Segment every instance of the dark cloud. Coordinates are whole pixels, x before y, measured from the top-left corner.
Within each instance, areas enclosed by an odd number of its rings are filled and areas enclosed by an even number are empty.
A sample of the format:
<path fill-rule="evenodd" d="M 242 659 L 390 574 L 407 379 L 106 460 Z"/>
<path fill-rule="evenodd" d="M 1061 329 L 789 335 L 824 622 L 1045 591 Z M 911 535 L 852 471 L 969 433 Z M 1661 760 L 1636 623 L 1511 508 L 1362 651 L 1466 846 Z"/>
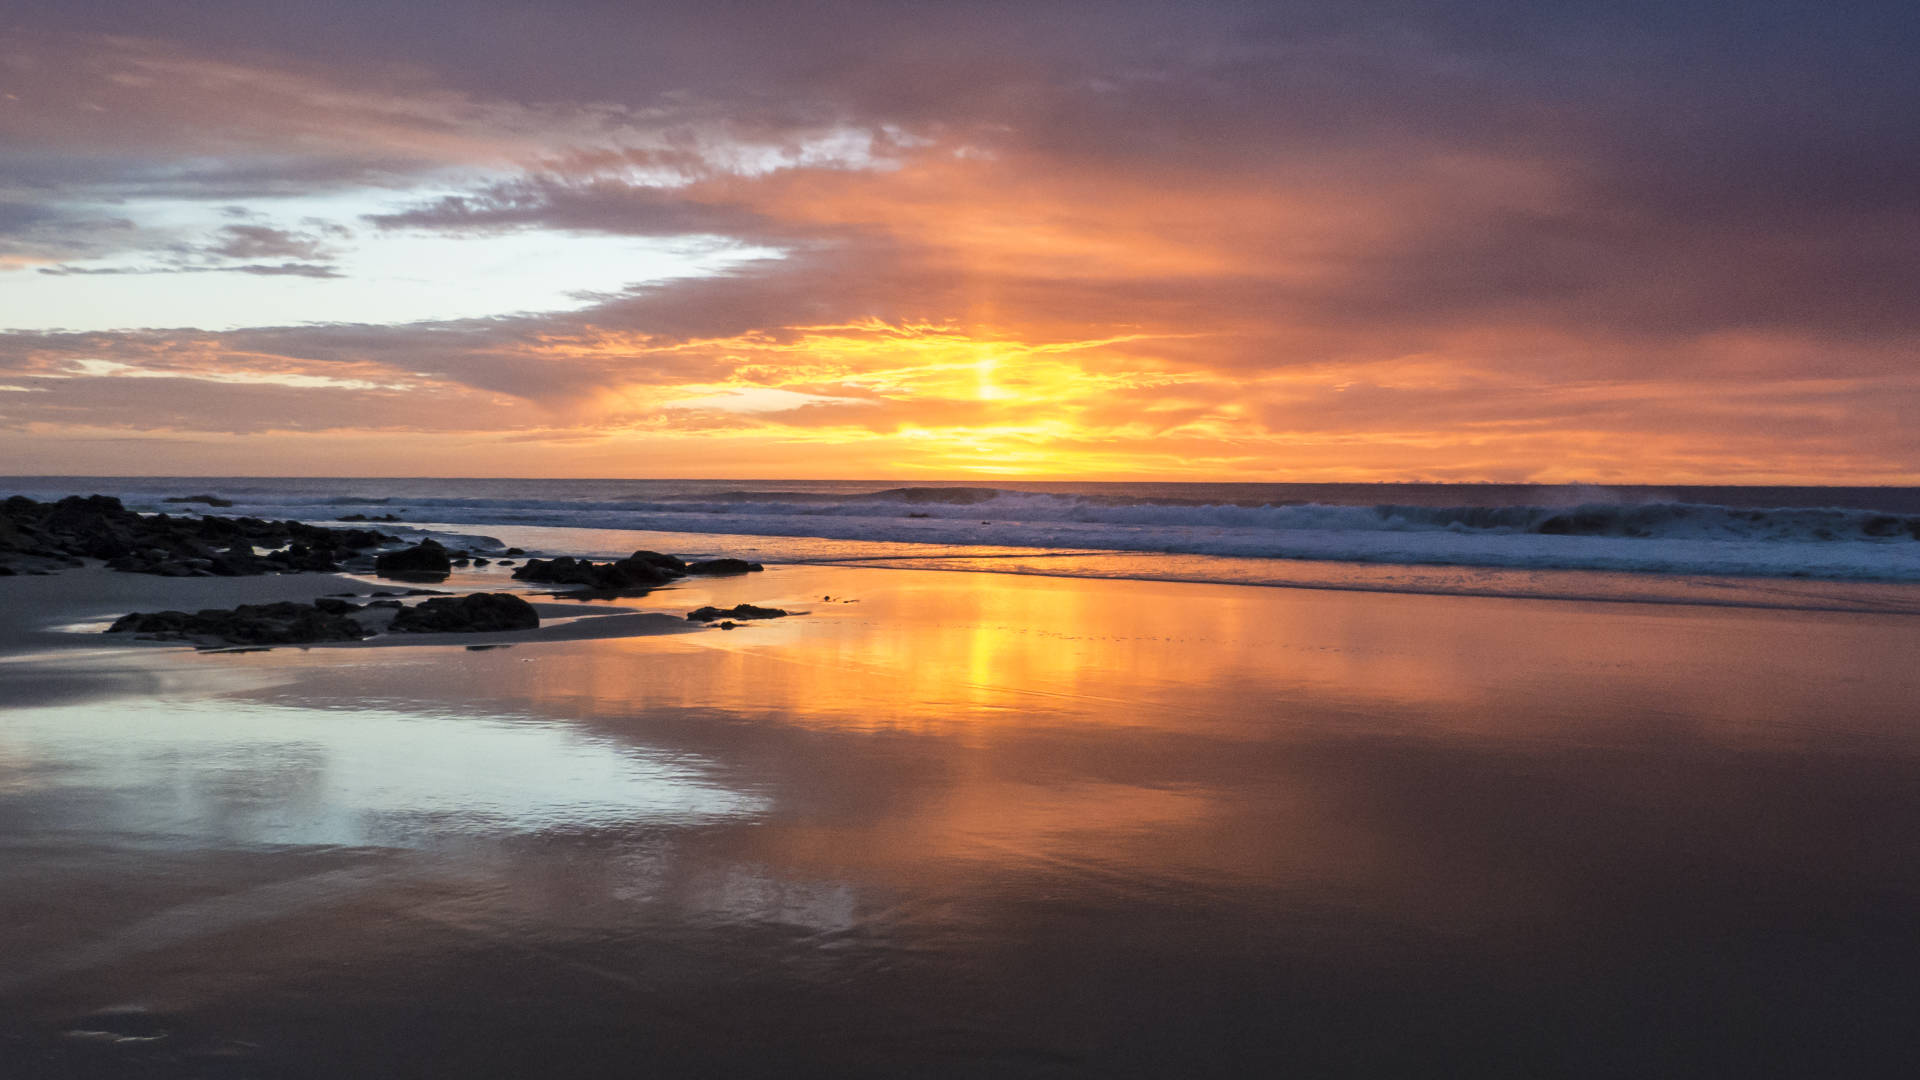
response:
<path fill-rule="evenodd" d="M 326 247 L 316 238 L 261 225 L 237 225 L 222 228 L 220 241 L 206 248 L 209 254 L 236 259 L 253 259 L 283 257 L 305 260 L 323 259 L 328 253 Z"/>
<path fill-rule="evenodd" d="M 709 234 L 766 236 L 777 229 L 767 217 L 737 203 L 708 202 L 676 189 L 602 181 L 570 182 L 556 177 L 529 177 L 493 185 L 467 195 L 449 195 L 405 211 L 368 217 L 369 222 L 381 228 L 424 228 L 457 231 L 483 231 L 532 226 L 566 230 L 653 236 Z"/>
<path fill-rule="evenodd" d="M 326 264 L 289 262 L 277 264 L 256 264 L 205 266 L 84 267 L 61 265 L 38 268 L 37 273 L 53 276 L 119 276 L 163 274 L 223 273 L 241 273 L 260 276 L 296 276 L 322 279 L 343 277 L 336 268 Z"/>

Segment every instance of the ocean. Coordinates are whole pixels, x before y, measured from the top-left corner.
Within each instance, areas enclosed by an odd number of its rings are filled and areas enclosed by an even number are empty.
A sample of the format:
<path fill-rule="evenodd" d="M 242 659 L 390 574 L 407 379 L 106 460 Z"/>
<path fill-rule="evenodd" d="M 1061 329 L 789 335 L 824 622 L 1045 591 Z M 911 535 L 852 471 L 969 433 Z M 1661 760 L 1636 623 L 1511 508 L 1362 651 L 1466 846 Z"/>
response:
<path fill-rule="evenodd" d="M 576 554 L 609 556 L 632 550 L 638 534 L 677 534 L 660 543 L 686 550 L 724 550 L 762 560 L 1377 590 L 1721 603 L 1755 606 L 1920 611 L 1920 488 L 1839 487 L 993 482 L 397 478 L 17 477 L 2 481 L 7 491 L 42 498 L 94 492 L 118 496 L 135 509 L 183 514 L 208 508 L 166 500 L 205 494 L 233 502 L 215 513 L 322 521 L 392 515 L 405 527 L 522 538 Z"/>

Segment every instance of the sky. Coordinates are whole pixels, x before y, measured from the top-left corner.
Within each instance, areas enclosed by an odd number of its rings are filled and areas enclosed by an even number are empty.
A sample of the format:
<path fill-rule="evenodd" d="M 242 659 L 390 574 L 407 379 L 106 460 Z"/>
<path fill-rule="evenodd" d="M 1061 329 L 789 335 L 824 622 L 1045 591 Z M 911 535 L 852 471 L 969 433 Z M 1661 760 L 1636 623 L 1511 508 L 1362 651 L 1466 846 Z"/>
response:
<path fill-rule="evenodd" d="M 1101 3 L 391 3 L 385 0 L 68 0 L 0 13 L 0 474 L 960 478 L 1920 484 L 1920 9 L 1911 4 L 1416 2 Z"/>

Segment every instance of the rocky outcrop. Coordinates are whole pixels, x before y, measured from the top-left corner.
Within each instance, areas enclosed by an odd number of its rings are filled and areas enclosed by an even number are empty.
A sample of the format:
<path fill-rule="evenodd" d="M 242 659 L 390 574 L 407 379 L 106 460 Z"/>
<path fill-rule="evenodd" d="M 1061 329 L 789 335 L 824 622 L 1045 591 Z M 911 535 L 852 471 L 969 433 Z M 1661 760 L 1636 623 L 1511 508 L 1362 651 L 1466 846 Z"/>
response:
<path fill-rule="evenodd" d="M 721 558 L 685 564 L 685 573 L 696 575 L 727 575 L 742 574 L 764 570 L 763 565 L 735 558 Z"/>
<path fill-rule="evenodd" d="M 747 604 L 741 604 L 729 609 L 721 609 L 710 606 L 703 607 L 687 613 L 688 621 L 707 622 L 724 619 L 751 620 L 783 617 L 792 614 L 784 609 L 763 607 Z"/>
<path fill-rule="evenodd" d="M 325 599 L 309 604 L 290 602 L 239 606 L 230 610 L 209 609 L 193 613 L 174 611 L 129 614 L 114 622 L 107 633 L 130 633 L 159 640 L 187 641 L 204 646 L 227 644 L 258 645 L 297 644 L 361 640 L 373 632 L 351 617 L 357 606 L 341 600 Z"/>
<path fill-rule="evenodd" d="M 172 576 L 224 576 L 285 572 L 338 570 L 340 563 L 396 538 L 366 529 L 329 529 L 292 521 L 272 521 L 248 517 L 145 515 L 126 509 L 118 499 L 98 495 L 70 497 L 44 503 L 18 495 L 0 502 L 0 565 L 29 570 L 45 570 L 76 565 L 84 558 L 100 559 L 117 571 Z"/>
<path fill-rule="evenodd" d="M 637 551 L 626 558 L 607 563 L 597 563 L 565 556 L 550 560 L 530 559 L 513 571 L 513 578 L 539 583 L 574 586 L 598 593 L 623 593 L 640 592 L 675 581 L 686 573 L 686 564 L 673 556 L 651 551 Z"/>
<path fill-rule="evenodd" d="M 167 503 L 192 504 L 204 504 L 211 507 L 222 508 L 230 507 L 234 505 L 232 501 L 215 495 L 207 494 L 169 497 L 162 500 Z"/>
<path fill-rule="evenodd" d="M 725 558 L 687 563 L 672 555 L 642 550 L 614 562 L 600 563 L 564 556 L 549 560 L 531 559 L 512 572 L 515 578 L 540 583 L 573 586 L 592 594 L 607 595 L 643 592 L 690 575 L 716 575 L 739 574 L 763 570 L 762 565 L 738 559 Z"/>
<path fill-rule="evenodd" d="M 539 628 L 540 620 L 532 606 L 518 596 L 504 593 L 478 593 L 456 598 L 440 598 L 425 600 L 416 606 L 399 608 L 388 629 L 393 632 L 444 633 L 490 632 Z"/>
<path fill-rule="evenodd" d="M 390 619 L 386 630 L 399 633 L 466 633 L 537 629 L 541 620 L 528 602 L 511 594 L 482 593 L 459 597 L 436 597 L 406 608 L 397 600 L 375 600 L 363 606 L 338 597 L 322 597 L 309 604 L 285 602 L 186 612 L 168 611 L 129 614 L 115 621 L 106 632 L 136 635 L 155 640 L 188 642 L 203 647 L 230 645 L 260 646 L 358 641 L 373 635 L 382 620 Z"/>
<path fill-rule="evenodd" d="M 413 580 L 428 579 L 439 580 L 451 573 L 452 559 L 444 547 L 432 539 L 426 539 L 411 547 L 381 554 L 375 558 L 375 571 L 379 576 Z"/>

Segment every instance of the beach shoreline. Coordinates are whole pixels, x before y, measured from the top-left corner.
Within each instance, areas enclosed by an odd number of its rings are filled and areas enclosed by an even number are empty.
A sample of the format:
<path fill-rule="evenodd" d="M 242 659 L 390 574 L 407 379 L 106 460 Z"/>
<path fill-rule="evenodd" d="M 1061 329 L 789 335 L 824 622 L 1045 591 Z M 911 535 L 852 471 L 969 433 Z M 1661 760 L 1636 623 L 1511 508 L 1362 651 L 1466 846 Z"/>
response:
<path fill-rule="evenodd" d="M 946 1061 L 963 1074 L 1235 1076 L 1313 1064 L 1332 1075 L 1429 1064 L 1595 1076 L 1702 1061 L 1745 1067 L 1886 1057 L 1905 1045 L 1920 857 L 1905 827 L 1916 806 L 1919 621 L 1903 615 L 1306 589 L 831 565 L 771 565 L 762 573 L 692 580 L 620 601 L 540 598 L 498 566 L 458 570 L 436 590 L 523 589 L 554 636 L 446 635 L 402 649 L 348 645 L 215 652 L 49 629 L 137 610 L 393 589 L 366 577 L 157 578 L 92 569 L 0 580 L 8 654 L 0 663 L 0 949 L 16 960 L 0 983 L 0 1064 L 11 1074 L 200 1076 L 211 1062 L 270 1077 L 453 1071 L 473 1077 L 604 1074 L 577 1047 L 693 1073 L 889 1073 Z M 690 627 L 687 609 L 777 605 L 797 614 L 728 631 Z M 1735 1047 L 1714 1039 L 1728 1012 L 1764 1017 L 1764 1036 Z M 1157 1022 L 1170 996 L 1195 1003 L 1176 1028 Z M 1753 971 L 1733 993 L 1689 991 Z"/>

